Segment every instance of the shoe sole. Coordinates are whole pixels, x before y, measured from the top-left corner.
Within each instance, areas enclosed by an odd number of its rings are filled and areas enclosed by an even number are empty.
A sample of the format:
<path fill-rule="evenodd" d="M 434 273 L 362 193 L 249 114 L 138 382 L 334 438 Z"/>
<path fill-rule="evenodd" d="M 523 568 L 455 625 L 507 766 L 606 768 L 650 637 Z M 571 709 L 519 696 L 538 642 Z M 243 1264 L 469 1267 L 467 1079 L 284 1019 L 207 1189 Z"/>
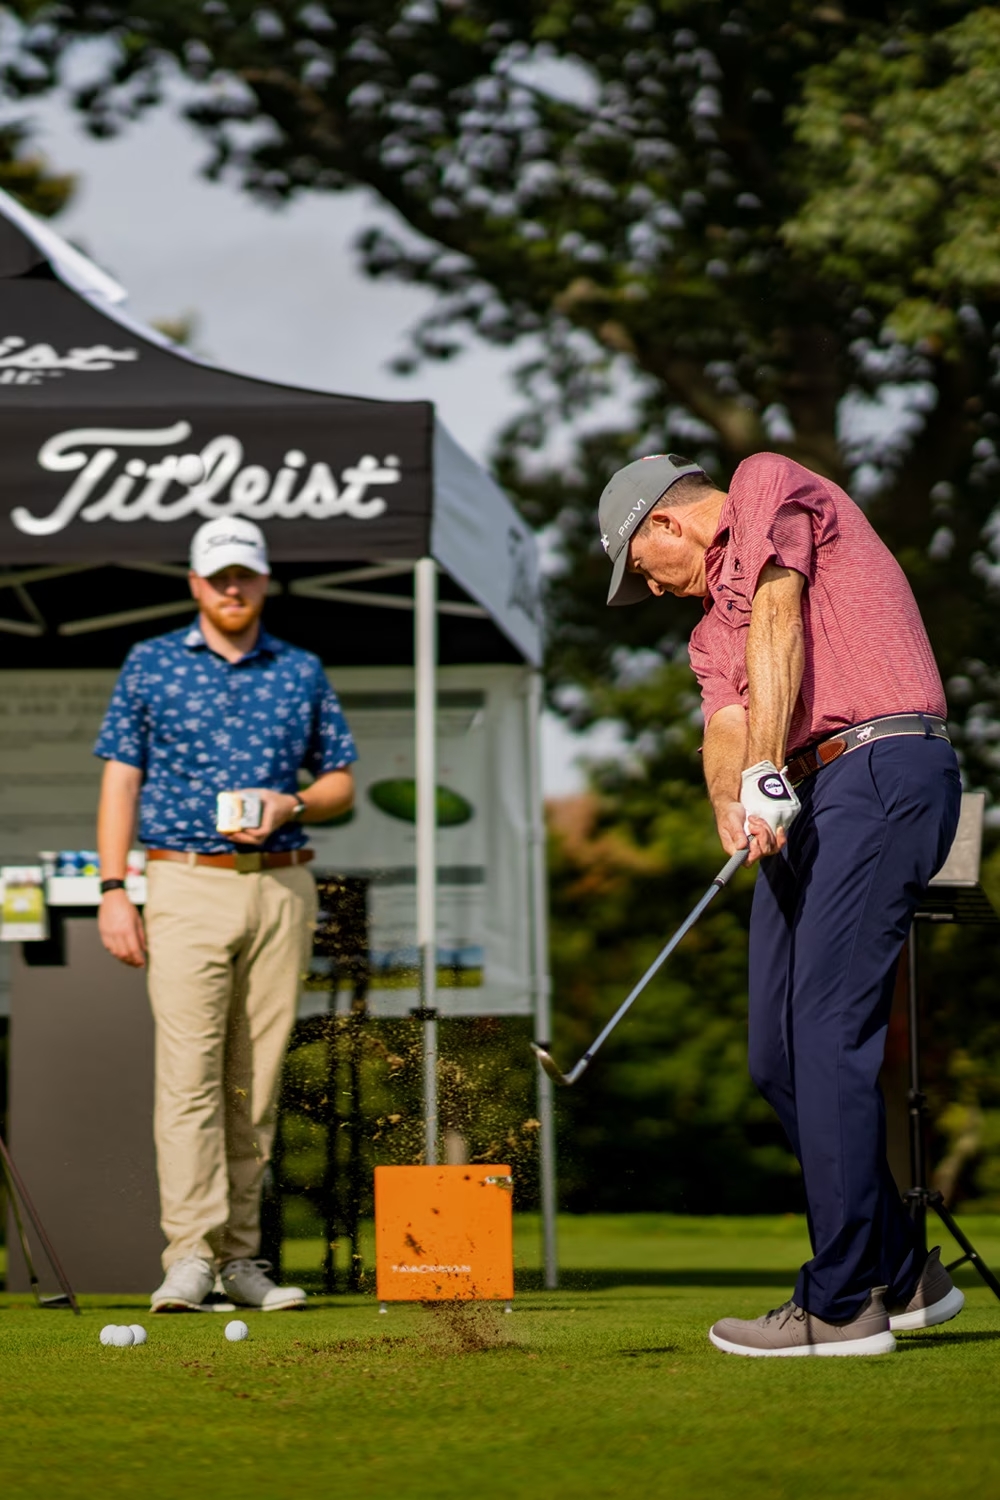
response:
<path fill-rule="evenodd" d="M 965 1294 L 958 1288 L 953 1286 L 946 1296 L 930 1306 L 909 1312 L 890 1315 L 890 1328 L 895 1332 L 925 1329 L 951 1320 L 961 1312 L 965 1303 Z"/>
<path fill-rule="evenodd" d="M 251 1303 L 240 1303 L 236 1304 L 242 1310 L 252 1311 L 271 1312 L 290 1310 L 304 1310 L 307 1302 L 301 1298 L 294 1299 L 266 1305 Z"/>
<path fill-rule="evenodd" d="M 305 1300 L 295 1299 L 296 1300 L 263 1306 L 260 1310 L 266 1313 L 271 1312 L 293 1310 L 304 1310 L 306 1306 Z"/>
<path fill-rule="evenodd" d="M 172 1299 L 151 1304 L 151 1313 L 226 1313 L 236 1311 L 235 1303 L 227 1302 L 205 1303 L 197 1304 L 177 1299 Z"/>
<path fill-rule="evenodd" d="M 724 1353 L 750 1357 L 789 1357 L 812 1356 L 826 1357 L 882 1355 L 895 1351 L 896 1342 L 891 1331 L 854 1340 L 833 1341 L 819 1344 L 778 1348 L 759 1348 L 736 1344 L 720 1337 L 711 1329 L 708 1336 L 714 1346 Z"/>

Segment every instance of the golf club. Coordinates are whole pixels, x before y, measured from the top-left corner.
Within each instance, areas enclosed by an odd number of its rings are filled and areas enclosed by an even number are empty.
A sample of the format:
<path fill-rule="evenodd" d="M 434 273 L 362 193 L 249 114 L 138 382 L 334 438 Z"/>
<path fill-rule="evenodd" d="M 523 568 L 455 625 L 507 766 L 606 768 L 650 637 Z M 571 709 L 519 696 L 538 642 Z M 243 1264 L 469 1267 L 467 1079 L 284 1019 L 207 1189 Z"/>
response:
<path fill-rule="evenodd" d="M 637 998 L 717 894 L 730 880 L 747 859 L 750 851 L 748 847 L 734 853 L 712 882 L 708 889 L 656 958 L 590 1047 L 567 1074 L 562 1073 L 547 1050 L 535 1043 L 531 1044 L 540 1065 L 549 1076 L 562 1085 L 573 1086 L 586 1069 L 594 1056 Z"/>
<path fill-rule="evenodd" d="M 31 1288 L 39 1307 L 51 1309 L 69 1307 L 76 1316 L 80 1316 L 80 1309 L 75 1296 L 18 1170 L 10 1154 L 2 1135 L 0 1135 L 0 1173 L 6 1182 L 10 1204 L 25 1261 Z M 62 1290 L 60 1294 L 46 1297 L 41 1296 L 38 1280 L 20 1211 L 19 1200 L 24 1207 Z"/>

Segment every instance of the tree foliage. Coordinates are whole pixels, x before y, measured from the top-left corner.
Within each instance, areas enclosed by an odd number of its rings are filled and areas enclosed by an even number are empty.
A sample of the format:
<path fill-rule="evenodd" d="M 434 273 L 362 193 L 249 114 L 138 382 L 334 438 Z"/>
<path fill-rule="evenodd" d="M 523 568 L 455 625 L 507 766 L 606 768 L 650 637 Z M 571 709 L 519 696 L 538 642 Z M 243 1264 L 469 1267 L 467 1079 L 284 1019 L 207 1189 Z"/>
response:
<path fill-rule="evenodd" d="M 800 105 L 791 113 L 797 135 L 829 182 L 814 189 L 801 215 L 785 227 L 785 242 L 815 261 L 825 279 L 849 283 L 876 309 L 884 310 L 889 328 L 907 345 L 925 341 L 932 350 L 961 353 L 962 311 L 968 298 L 995 299 L 1000 288 L 1000 199 L 996 190 L 1000 156 L 1000 12 L 983 7 L 941 32 L 920 33 L 911 27 L 901 28 L 892 47 L 878 46 L 872 37 L 861 37 L 831 62 L 811 70 Z"/>
<path fill-rule="evenodd" d="M 24 206 L 44 218 L 58 213 L 67 203 L 73 191 L 74 181 L 70 175 L 56 173 L 51 171 L 41 154 L 32 149 L 30 129 L 22 122 L 14 122 L 0 128 L 0 188 L 19 200 Z"/>
<path fill-rule="evenodd" d="M 724 482 L 748 453 L 773 448 L 848 484 L 909 573 L 943 670 L 969 784 L 1000 791 L 1000 633 L 998 629 L 1000 425 L 1000 20 L 994 7 L 949 0 L 743 0 L 264 0 L 15 0 L 24 28 L 4 70 L 7 92 L 24 99 L 57 86 L 80 39 L 103 39 L 75 102 L 89 130 L 111 136 L 173 91 L 209 146 L 208 170 L 269 201 L 364 185 L 395 212 L 397 229 L 371 228 L 358 247 L 369 274 L 424 286 L 435 300 L 400 356 L 403 367 L 454 356 L 470 338 L 522 349 L 523 411 L 499 442 L 495 467 L 533 521 L 549 526 L 563 564 L 550 583 L 550 691 L 578 719 L 611 714 L 626 727 L 626 763 L 601 774 L 595 824 L 556 846 L 554 943 L 567 1044 L 583 1041 L 714 870 L 717 855 L 697 790 L 697 714 L 682 658 L 690 608 L 674 603 L 606 611 L 607 568 L 594 525 L 595 500 L 612 469 L 643 451 L 691 451 Z M 698 1142 L 712 1138 L 737 1187 L 768 1178 L 779 1198 L 789 1182 L 739 1063 L 739 962 L 737 894 L 718 909 L 610 1056 L 586 1108 L 574 1097 L 571 1137 L 612 1192 L 612 1143 L 623 1120 L 641 1172 L 669 1155 L 671 1202 L 688 1201 L 706 1176 Z M 983 984 L 970 981 L 961 995 L 978 1017 L 981 1046 L 959 1067 L 963 1015 L 947 1012 L 939 1079 L 958 1066 L 966 1094 L 996 1068 Z M 936 940 L 968 976 L 985 955 L 965 933 Z M 615 418 L 598 418 L 601 397 L 626 388 Z"/>
<path fill-rule="evenodd" d="M 995 10 L 948 0 L 918 4 L 687 0 L 341 0 L 108 0 L 70 5 L 18 0 L 22 43 L 6 63 L 7 89 L 26 97 L 54 86 L 79 39 L 101 36 L 105 63 L 75 95 L 90 130 L 111 135 L 161 99 L 166 81 L 182 73 L 186 113 L 212 146 L 208 169 L 269 200 L 365 184 L 398 213 L 399 232 L 371 229 L 358 248 L 370 274 L 418 282 L 437 297 L 403 361 L 450 357 L 470 337 L 531 347 L 520 377 L 528 400 L 498 453 L 498 468 L 534 520 L 554 525 L 566 566 L 552 586 L 551 687 L 575 686 L 578 712 L 626 647 L 673 653 L 687 620 L 668 607 L 605 612 L 605 570 L 592 521 L 595 496 L 614 465 L 649 448 L 694 449 L 724 481 L 745 455 L 770 446 L 856 487 L 913 580 L 951 690 L 971 780 L 993 786 L 1000 644 L 994 622 L 997 371 L 1000 297 L 996 186 L 1000 29 Z M 620 421 L 586 432 L 587 410 L 625 375 L 631 379 L 630 410 Z M 545 443 L 562 422 L 574 431 L 569 459 L 546 466 Z"/>

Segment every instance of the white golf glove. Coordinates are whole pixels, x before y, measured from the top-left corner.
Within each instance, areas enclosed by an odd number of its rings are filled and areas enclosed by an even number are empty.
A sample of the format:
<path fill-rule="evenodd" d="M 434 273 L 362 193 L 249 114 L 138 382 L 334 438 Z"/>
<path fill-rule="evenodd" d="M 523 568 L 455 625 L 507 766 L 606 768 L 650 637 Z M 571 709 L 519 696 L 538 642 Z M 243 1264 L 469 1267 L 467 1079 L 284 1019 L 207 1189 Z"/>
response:
<path fill-rule="evenodd" d="M 784 773 L 769 761 L 763 761 L 743 771 L 742 780 L 741 801 L 747 816 L 743 830 L 749 834 L 749 816 L 756 816 L 765 821 L 774 833 L 788 829 L 800 810 L 800 801 Z"/>

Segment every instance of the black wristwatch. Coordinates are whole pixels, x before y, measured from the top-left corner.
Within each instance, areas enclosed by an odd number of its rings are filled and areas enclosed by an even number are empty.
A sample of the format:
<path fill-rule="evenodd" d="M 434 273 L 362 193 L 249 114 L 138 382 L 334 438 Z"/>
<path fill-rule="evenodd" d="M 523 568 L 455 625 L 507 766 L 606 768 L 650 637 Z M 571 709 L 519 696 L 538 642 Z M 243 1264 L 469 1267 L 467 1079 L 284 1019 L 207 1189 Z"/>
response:
<path fill-rule="evenodd" d="M 115 890 L 126 890 L 126 881 L 118 878 L 111 878 L 100 881 L 100 892 L 102 895 Z"/>
<path fill-rule="evenodd" d="M 295 805 L 290 816 L 290 821 L 299 821 L 303 815 L 308 809 L 308 805 L 300 796 L 296 795 L 296 800 Z"/>

